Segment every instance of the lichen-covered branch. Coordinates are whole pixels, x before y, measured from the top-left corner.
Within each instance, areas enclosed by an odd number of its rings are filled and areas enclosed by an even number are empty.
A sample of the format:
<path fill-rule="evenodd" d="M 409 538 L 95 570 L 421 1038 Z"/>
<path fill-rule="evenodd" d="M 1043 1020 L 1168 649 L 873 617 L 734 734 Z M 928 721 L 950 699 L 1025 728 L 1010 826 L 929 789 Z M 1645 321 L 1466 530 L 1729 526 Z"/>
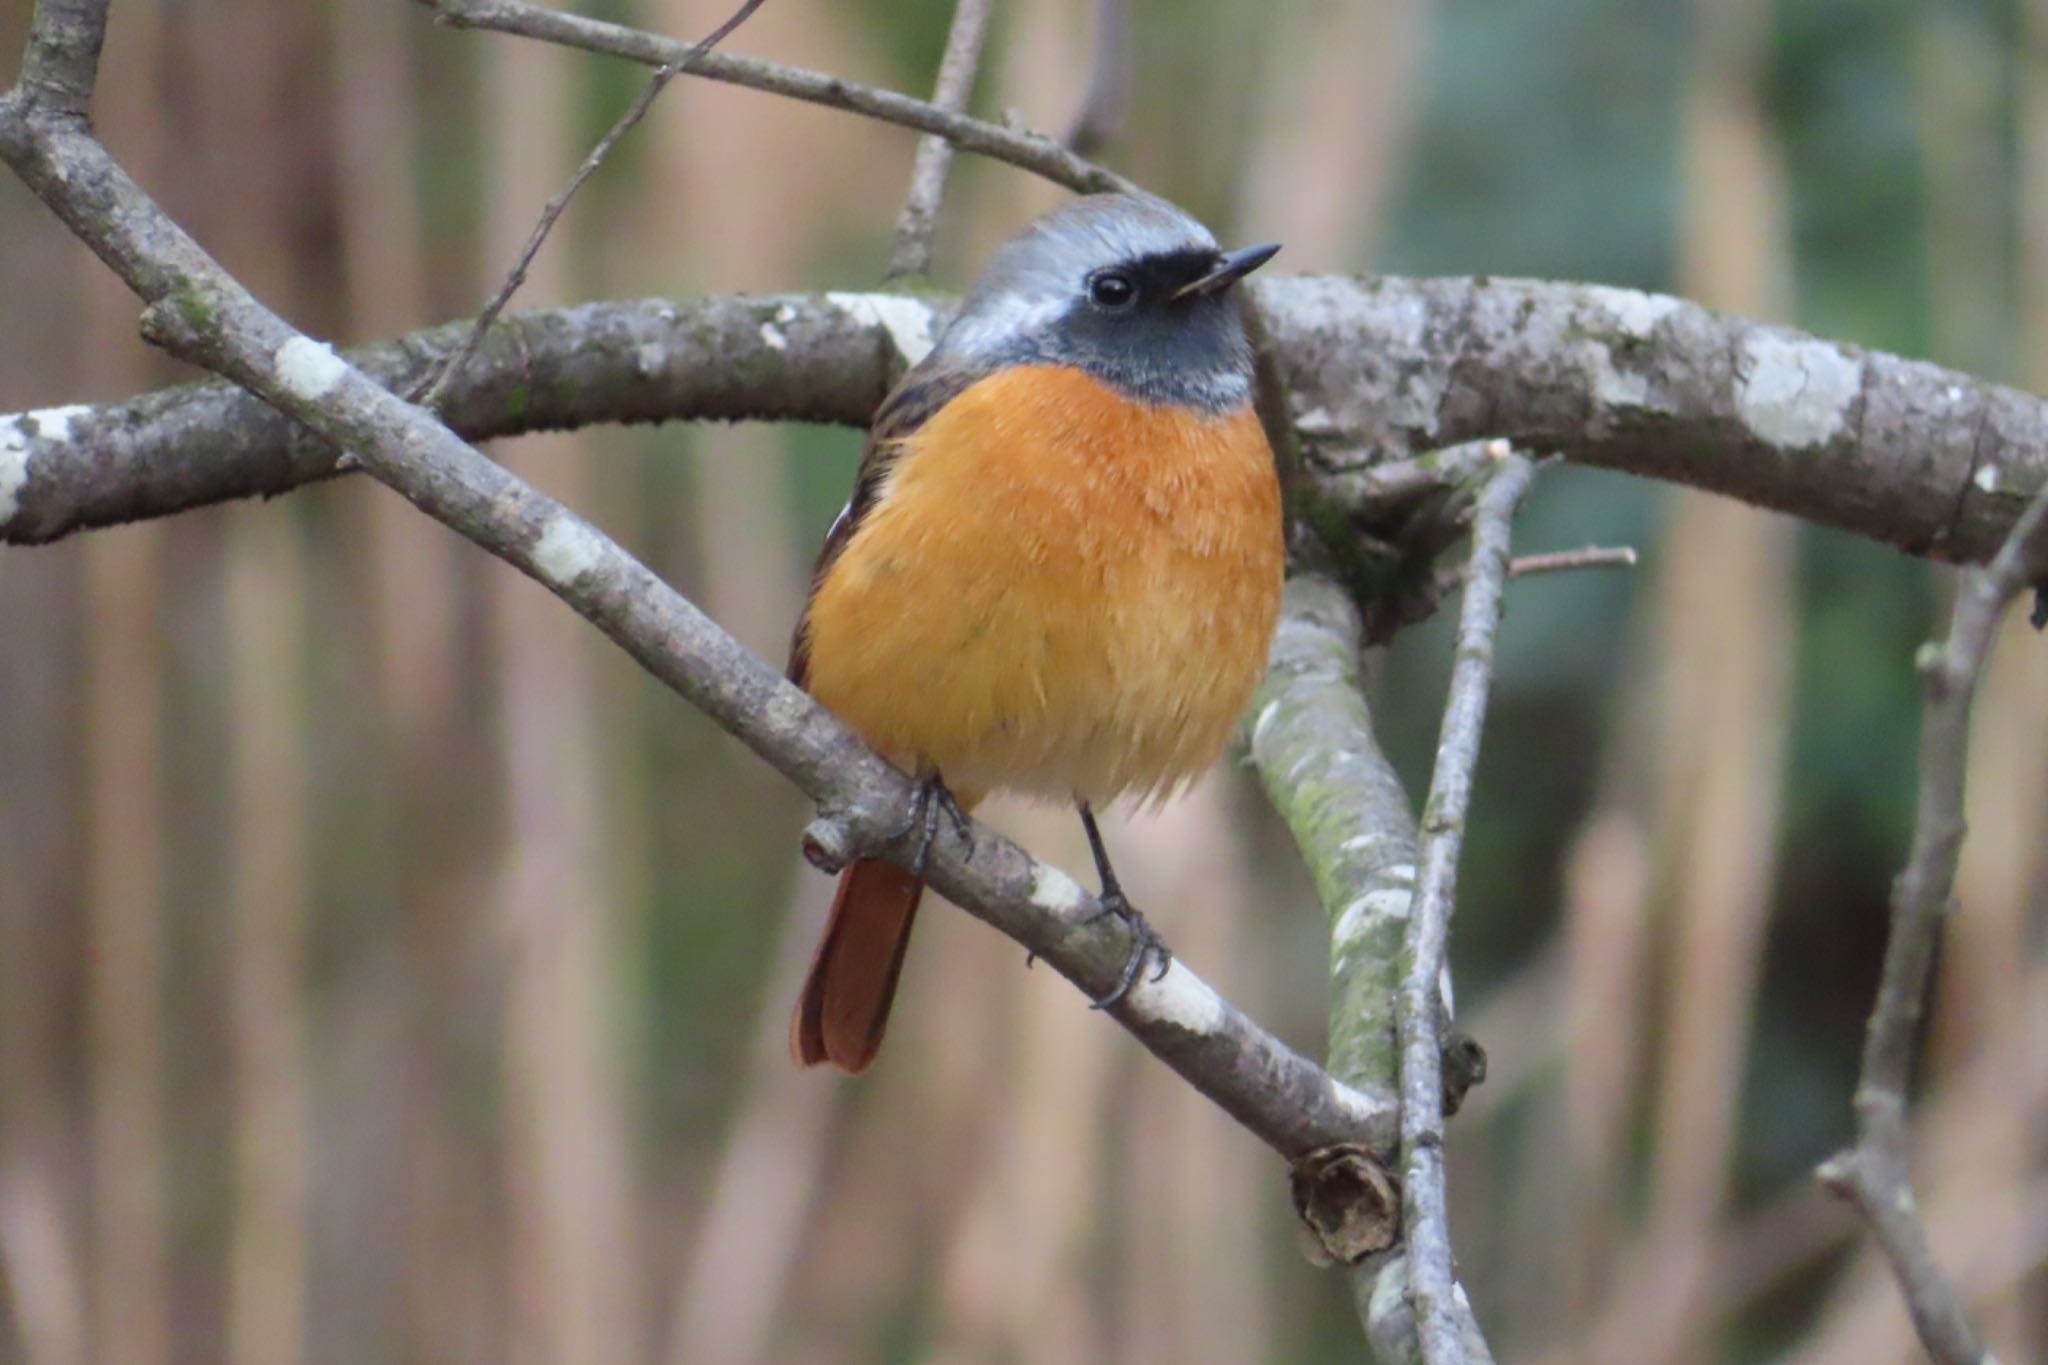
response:
<path fill-rule="evenodd" d="M 820 804 L 806 845 L 822 864 L 868 853 L 908 860 L 914 841 L 899 829 L 912 783 L 596 528 L 478 452 L 436 418 L 270 312 L 167 218 L 92 138 L 82 116 L 44 112 L 18 91 L 0 98 L 0 157 L 145 301 L 144 331 L 170 351 L 230 378 L 350 456 L 425 512 L 546 586 L 657 677 L 753 749 Z M 1140 984 L 1108 1012 L 1193 1085 L 1288 1158 L 1391 1127 L 1392 1098 L 1341 1085 L 1230 1006 L 1182 962 Z M 1107 993 L 1132 947 L 1127 929 L 1070 879 L 993 832 L 976 827 L 972 847 L 948 828 L 933 852 L 928 879 L 941 893 L 1017 939 L 1092 996 Z M 37 452 L 31 448 L 24 463 L 31 480 L 37 475 Z"/>
<path fill-rule="evenodd" d="M 1923 363 L 1831 343 L 1665 298 L 1600 287 L 1505 280 L 1281 277 L 1254 285 L 1307 454 L 1305 491 L 1342 515 L 1414 494 L 1440 476 L 1428 453 L 1450 443 L 1499 437 L 1588 464 L 1685 482 L 1924 554 L 1978 561 L 1993 553 L 2032 492 L 2048 484 L 2048 401 Z M 835 294 L 596 303 L 502 319 L 444 400 L 449 424 L 470 438 L 615 421 L 757 418 L 863 424 L 905 360 L 921 357 L 950 305 L 896 294 Z M 331 451 L 228 386 L 194 384 L 114 404 L 0 417 L 0 540 L 24 542 L 238 496 L 275 493 L 335 473 Z M 406 387 L 462 337 L 461 326 L 433 328 L 351 354 L 383 382 Z"/>
<path fill-rule="evenodd" d="M 1697 487 L 1899 546 L 1910 553 L 1982 561 L 1993 553 L 2033 493 L 2048 485 L 2048 401 L 1950 370 L 1724 314 L 1676 298 L 1605 287 L 1495 278 L 1426 280 L 1275 277 L 1258 289 L 1311 460 L 1330 496 L 1340 503 L 1369 485 L 1371 462 L 1493 437 L 1579 462 Z"/>
<path fill-rule="evenodd" d="M 864 425 L 904 363 L 904 352 L 930 346 L 932 306 L 897 296 L 861 294 L 615 302 L 511 315 L 492 328 L 479 352 L 446 391 L 440 411 L 449 427 L 471 440 L 610 422 L 655 422 L 682 416 L 714 420 L 767 419 Z M 333 446 L 233 384 L 209 381 L 167 388 L 114 404 L 65 406 L 0 417 L 0 542 L 41 543 L 84 529 L 175 513 L 234 498 L 274 495 L 342 473 Z M 414 392 L 463 344 L 469 324 L 453 323 L 346 353 L 349 362 L 394 392 Z"/>
<path fill-rule="evenodd" d="M 1970 720 L 1977 687 L 1999 626 L 2017 597 L 2048 574 L 2048 493 L 2032 503 L 1988 566 L 1962 572 L 1946 639 L 1923 646 L 1917 661 L 1923 694 L 1920 777 L 1912 851 L 1893 888 L 1890 927 L 1876 1000 L 1870 1015 L 1855 1101 L 1856 1143 L 1821 1166 L 1819 1177 L 1829 1188 L 1856 1203 L 1892 1265 L 1922 1344 L 1939 1365 L 1979 1365 L 1990 1360 L 1953 1286 L 1936 1261 L 1912 1191 L 1907 1099 L 1935 954 L 1951 901 L 1964 833 L 1964 792 Z"/>
<path fill-rule="evenodd" d="M 1403 948 L 1417 880 L 1418 838 L 1409 799 L 1377 744 L 1357 669 L 1363 629 L 1356 607 L 1341 587 L 1318 574 L 1300 574 L 1290 580 L 1266 675 L 1249 714 L 1251 756 L 1270 798 L 1296 839 L 1331 924 L 1330 1071 L 1347 1082 L 1382 1089 L 1400 1082 L 1397 1012 Z M 1327 1218 L 1343 1239 L 1323 1238 L 1331 1257 L 1352 1263 L 1355 1296 L 1374 1351 L 1390 1365 L 1415 1365 L 1423 1358 L 1408 1295 L 1408 1264 L 1394 1207 L 1374 1203 L 1360 1216 Z M 1317 1170 L 1354 1171 L 1362 1161 L 1388 1171 L 1396 1161 L 1396 1133 L 1382 1130 L 1352 1162 L 1314 1163 Z M 1491 1361 L 1461 1290 L 1453 1295 L 1469 1362 Z M 1369 1169 L 1345 1181 L 1363 1195 L 1378 1189 Z"/>

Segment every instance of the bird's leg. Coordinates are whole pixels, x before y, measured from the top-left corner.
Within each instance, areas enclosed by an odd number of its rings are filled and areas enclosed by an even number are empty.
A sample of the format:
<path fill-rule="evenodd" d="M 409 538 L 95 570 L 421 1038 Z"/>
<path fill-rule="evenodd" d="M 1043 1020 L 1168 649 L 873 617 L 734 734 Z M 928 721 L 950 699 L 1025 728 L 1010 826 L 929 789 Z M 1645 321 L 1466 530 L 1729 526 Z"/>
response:
<path fill-rule="evenodd" d="M 925 874 L 931 848 L 936 839 L 939 820 L 942 814 L 949 820 L 965 846 L 966 855 L 971 857 L 974 850 L 971 820 L 937 770 L 931 770 L 920 779 L 912 798 L 907 818 L 891 834 L 892 843 L 922 828 L 918 846 L 910 871 L 921 879 Z"/>
<path fill-rule="evenodd" d="M 1115 986 L 1106 994 L 1092 1003 L 1092 1008 L 1106 1008 L 1124 997 L 1135 983 L 1148 957 L 1156 955 L 1157 965 L 1152 979 L 1156 981 L 1168 971 L 1172 958 L 1171 950 L 1124 894 L 1109 860 L 1104 842 L 1088 801 L 1077 801 L 1077 808 L 1087 834 L 1101 886 L 1100 908 L 1088 921 L 1113 914 L 1126 924 L 1134 937 L 1134 946 Z"/>

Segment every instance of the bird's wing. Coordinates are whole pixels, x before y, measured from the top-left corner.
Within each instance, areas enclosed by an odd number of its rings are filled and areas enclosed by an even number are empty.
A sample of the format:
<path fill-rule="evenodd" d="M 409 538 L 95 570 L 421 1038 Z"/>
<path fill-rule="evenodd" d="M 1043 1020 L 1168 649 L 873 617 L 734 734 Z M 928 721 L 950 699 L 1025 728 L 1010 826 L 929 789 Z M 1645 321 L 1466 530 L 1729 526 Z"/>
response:
<path fill-rule="evenodd" d="M 813 570 L 809 595 L 793 633 L 787 676 L 800 687 L 807 684 L 809 597 L 815 597 L 818 585 L 880 498 L 888 472 L 900 453 L 904 440 L 960 393 L 987 374 L 984 369 L 950 362 L 915 366 L 884 399 L 871 424 L 850 499 L 830 527 Z"/>

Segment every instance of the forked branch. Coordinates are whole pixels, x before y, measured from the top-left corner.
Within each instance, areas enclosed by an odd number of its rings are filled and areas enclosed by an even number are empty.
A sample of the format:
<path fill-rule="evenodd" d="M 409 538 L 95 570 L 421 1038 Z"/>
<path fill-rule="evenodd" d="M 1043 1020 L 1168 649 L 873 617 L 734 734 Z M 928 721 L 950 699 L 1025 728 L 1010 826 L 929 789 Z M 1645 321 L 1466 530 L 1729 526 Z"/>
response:
<path fill-rule="evenodd" d="M 1943 922 L 1949 913 L 1964 831 L 1964 790 L 1970 720 L 1979 680 L 2000 625 L 2019 596 L 2048 578 L 2048 493 L 2027 508 L 1990 564 L 1961 571 L 1946 638 L 1923 646 L 1916 660 L 1923 696 L 1919 786 L 1912 851 L 1893 888 L 1890 928 L 1876 1000 L 1870 1016 L 1854 1105 L 1858 1127 L 1855 1144 L 1824 1163 L 1818 1174 L 1825 1185 L 1856 1204 L 1889 1259 L 1924 1347 L 1940 1365 L 1975 1365 L 1990 1360 L 1955 1288 L 1937 1262 L 1912 1191 L 1908 1097 L 1930 977 Z"/>

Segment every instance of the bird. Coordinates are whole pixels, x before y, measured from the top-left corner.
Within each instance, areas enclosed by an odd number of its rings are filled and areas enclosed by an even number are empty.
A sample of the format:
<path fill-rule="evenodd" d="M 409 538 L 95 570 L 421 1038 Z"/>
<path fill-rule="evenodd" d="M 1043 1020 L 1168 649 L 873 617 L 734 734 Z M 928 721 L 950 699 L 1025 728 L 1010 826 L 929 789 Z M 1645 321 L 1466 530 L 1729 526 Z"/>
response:
<path fill-rule="evenodd" d="M 851 498 L 826 535 L 792 642 L 788 677 L 918 783 L 901 836 L 922 830 L 912 867 L 862 857 L 844 868 L 791 1024 L 794 1060 L 861 1073 L 880 1048 L 941 817 L 968 833 L 967 811 L 995 790 L 1073 804 L 1082 819 L 1101 887 L 1100 907 L 1130 925 L 1135 947 L 1104 1007 L 1128 992 L 1150 956 L 1163 974 L 1171 955 L 1116 879 L 1094 813 L 1116 797 L 1162 802 L 1216 760 L 1263 674 L 1285 576 L 1283 516 L 1276 461 L 1253 404 L 1253 356 L 1238 283 L 1280 250 L 1272 243 L 1226 252 L 1195 218 L 1159 197 L 1123 192 L 1079 197 L 1030 223 L 995 252 L 928 354 L 904 374 L 873 416 Z"/>

